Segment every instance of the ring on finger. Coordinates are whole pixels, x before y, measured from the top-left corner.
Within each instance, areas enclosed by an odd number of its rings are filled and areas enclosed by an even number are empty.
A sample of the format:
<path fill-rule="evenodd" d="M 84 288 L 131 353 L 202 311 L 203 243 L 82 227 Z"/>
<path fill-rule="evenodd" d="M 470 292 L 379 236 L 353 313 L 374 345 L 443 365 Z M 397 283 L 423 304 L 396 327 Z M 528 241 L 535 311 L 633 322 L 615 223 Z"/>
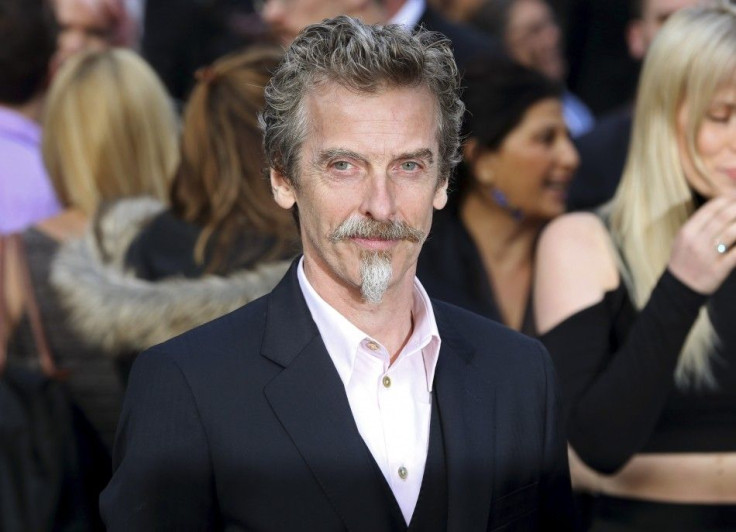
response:
<path fill-rule="evenodd" d="M 728 250 L 728 246 L 722 242 L 717 240 L 715 248 L 718 254 L 725 254 Z"/>

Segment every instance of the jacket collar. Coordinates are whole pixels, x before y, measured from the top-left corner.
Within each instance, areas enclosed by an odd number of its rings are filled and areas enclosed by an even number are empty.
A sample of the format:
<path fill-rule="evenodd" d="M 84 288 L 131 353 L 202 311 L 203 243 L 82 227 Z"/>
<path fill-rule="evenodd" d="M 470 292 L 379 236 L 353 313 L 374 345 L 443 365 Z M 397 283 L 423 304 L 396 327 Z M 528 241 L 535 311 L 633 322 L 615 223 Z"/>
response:
<path fill-rule="evenodd" d="M 390 529 L 391 514 L 386 508 L 382 477 L 356 427 L 343 386 L 312 319 L 298 283 L 295 260 L 285 277 L 269 296 L 262 350 L 263 355 L 285 369 L 265 387 L 265 394 L 272 408 L 349 530 L 365 530 Z M 446 453 L 448 486 L 448 528 L 452 530 L 468 530 L 486 527 L 490 505 L 493 463 L 493 444 L 494 386 L 480 377 L 473 367 L 474 351 L 453 325 L 453 313 L 445 306 L 434 305 L 442 343 L 435 378 L 435 383 Z"/>

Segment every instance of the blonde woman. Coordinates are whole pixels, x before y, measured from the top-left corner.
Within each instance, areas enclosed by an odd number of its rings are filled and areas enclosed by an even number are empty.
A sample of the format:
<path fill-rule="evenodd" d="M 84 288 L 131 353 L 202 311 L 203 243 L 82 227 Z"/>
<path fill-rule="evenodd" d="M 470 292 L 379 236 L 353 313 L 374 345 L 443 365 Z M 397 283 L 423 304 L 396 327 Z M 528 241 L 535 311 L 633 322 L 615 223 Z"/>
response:
<path fill-rule="evenodd" d="M 111 50 L 75 56 L 65 63 L 52 84 L 46 106 L 43 146 L 43 155 L 53 184 L 63 208 L 62 212 L 33 226 L 22 234 L 35 292 L 50 345 L 59 366 L 69 371 L 69 386 L 74 399 L 107 445 L 111 447 L 120 406 L 122 387 L 113 364 L 87 345 L 86 340 L 73 332 L 56 292 L 49 283 L 55 256 L 62 245 L 84 234 L 94 214 L 103 203 L 126 196 L 150 195 L 164 200 L 169 178 L 178 161 L 176 116 L 162 84 L 145 62 L 132 52 L 124 50 Z M 23 295 L 11 289 L 17 286 L 17 260 L 11 255 L 9 289 L 6 295 L 13 335 L 11 352 L 22 356 L 33 352 L 34 347 L 25 313 L 25 303 Z"/>
<path fill-rule="evenodd" d="M 569 441 L 582 462 L 573 468 L 578 486 L 598 492 L 592 530 L 736 530 L 736 328 L 732 319 L 736 312 L 736 164 L 736 5 L 724 0 L 678 12 L 666 23 L 650 49 L 643 68 L 637 100 L 632 141 L 623 178 L 614 200 L 599 213 L 566 215 L 553 222 L 540 238 L 535 289 L 535 309 L 538 326 L 557 366 L 562 386 Z"/>
<path fill-rule="evenodd" d="M 162 84 L 147 64 L 134 52 L 123 49 L 116 49 L 105 52 L 90 53 L 75 59 L 71 67 L 62 69 L 51 88 L 44 120 L 45 133 L 42 146 L 44 161 L 60 200 L 79 214 L 89 217 L 101 203 L 127 196 L 148 195 L 163 200 L 167 197 L 168 183 L 178 161 L 177 121 L 172 104 Z"/>

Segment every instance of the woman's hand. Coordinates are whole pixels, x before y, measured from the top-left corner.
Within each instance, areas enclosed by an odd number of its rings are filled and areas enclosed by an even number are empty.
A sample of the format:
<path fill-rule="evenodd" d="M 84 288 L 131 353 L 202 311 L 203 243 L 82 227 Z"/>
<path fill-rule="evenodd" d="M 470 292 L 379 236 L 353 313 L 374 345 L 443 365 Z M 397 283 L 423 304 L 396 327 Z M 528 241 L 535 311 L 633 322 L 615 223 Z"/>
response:
<path fill-rule="evenodd" d="M 736 196 L 721 196 L 709 201 L 696 211 L 680 230 L 675 238 L 668 267 L 672 274 L 693 290 L 702 294 L 710 295 L 720 286 L 736 265 L 736 203 Z"/>

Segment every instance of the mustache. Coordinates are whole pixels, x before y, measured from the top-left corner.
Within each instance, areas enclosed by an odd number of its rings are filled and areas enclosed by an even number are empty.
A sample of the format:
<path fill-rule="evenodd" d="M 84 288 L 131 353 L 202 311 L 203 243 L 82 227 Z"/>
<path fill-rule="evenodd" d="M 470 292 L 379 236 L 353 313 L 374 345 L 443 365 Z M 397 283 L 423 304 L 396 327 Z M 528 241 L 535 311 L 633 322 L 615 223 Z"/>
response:
<path fill-rule="evenodd" d="M 402 221 L 380 221 L 367 218 L 352 217 L 345 220 L 329 237 L 333 243 L 346 239 L 353 238 L 361 238 L 387 240 L 406 240 L 413 243 L 422 243 L 425 237 L 425 232 L 415 228 Z"/>

